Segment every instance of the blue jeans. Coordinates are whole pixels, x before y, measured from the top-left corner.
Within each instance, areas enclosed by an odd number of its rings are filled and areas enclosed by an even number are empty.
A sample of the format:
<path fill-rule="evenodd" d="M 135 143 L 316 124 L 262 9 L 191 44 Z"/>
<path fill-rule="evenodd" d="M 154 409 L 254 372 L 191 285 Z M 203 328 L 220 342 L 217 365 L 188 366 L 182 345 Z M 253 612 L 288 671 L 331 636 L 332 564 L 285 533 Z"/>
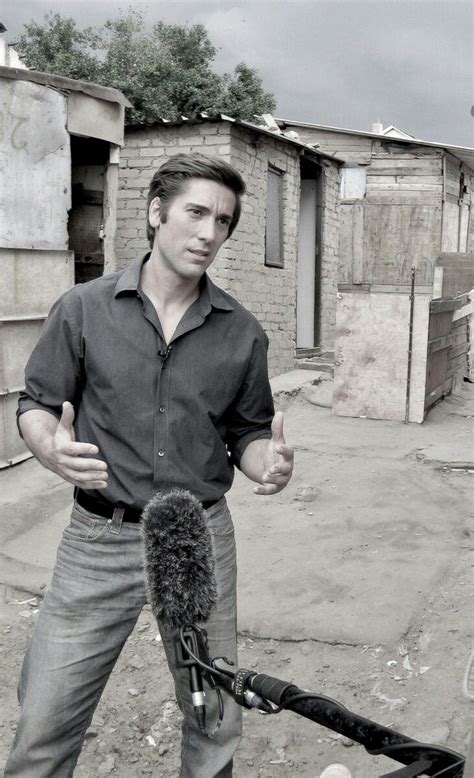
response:
<path fill-rule="evenodd" d="M 16 735 L 6 767 L 5 778 L 66 778 L 73 775 L 87 729 L 113 667 L 146 602 L 140 525 L 122 522 L 120 510 L 108 521 L 75 505 L 59 546 L 55 568 L 23 665 L 19 686 L 21 712 Z M 224 693 L 224 722 L 214 739 L 208 739 L 201 733 L 195 720 L 189 687 L 189 669 L 175 667 L 172 633 L 163 626 L 159 626 L 168 662 L 174 678 L 177 701 L 183 714 L 181 762 L 180 778 L 231 778 L 232 760 L 241 735 L 241 709 Z M 209 635 L 210 656 L 225 656 L 237 661 L 236 618 L 236 570 L 235 543 L 231 516 L 224 498 L 205 512 L 215 553 L 218 603 L 205 627 Z M 209 689 L 206 696 L 208 719 L 211 723 L 217 719 L 217 696 Z"/>

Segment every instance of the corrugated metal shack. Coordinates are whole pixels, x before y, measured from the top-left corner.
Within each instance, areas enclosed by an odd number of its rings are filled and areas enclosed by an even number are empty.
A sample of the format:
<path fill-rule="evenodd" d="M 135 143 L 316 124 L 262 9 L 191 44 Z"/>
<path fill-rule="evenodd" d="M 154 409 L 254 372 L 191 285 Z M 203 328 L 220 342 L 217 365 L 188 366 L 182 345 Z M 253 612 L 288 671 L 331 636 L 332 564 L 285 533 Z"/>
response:
<path fill-rule="evenodd" d="M 0 67 L 0 89 L 3 125 L 0 140 L 1 163 L 0 168 L 0 287 L 2 291 L 0 302 L 0 469 L 30 456 L 16 430 L 15 413 L 19 391 L 24 387 L 24 366 L 37 340 L 44 320 L 54 300 L 75 283 L 94 277 L 114 268 L 114 245 L 119 149 L 123 142 L 124 109 L 128 102 L 118 91 L 48 74 L 14 68 Z"/>
<path fill-rule="evenodd" d="M 469 317 L 462 331 L 451 333 L 452 313 L 461 306 L 467 312 L 466 301 L 448 302 L 445 297 L 469 292 L 474 285 L 474 266 L 468 252 L 474 251 L 474 220 L 471 215 L 474 178 L 474 149 L 421 141 L 391 127 L 384 131 L 380 124 L 375 132 L 362 132 L 277 119 L 281 128 L 296 130 L 302 140 L 345 160 L 341 181 L 338 306 L 336 327 L 334 412 L 343 415 L 406 420 L 421 422 L 428 407 L 445 394 L 470 371 Z M 445 325 L 441 335 L 433 319 L 442 308 Z M 443 298 L 443 304 L 432 302 L 433 298 Z"/>

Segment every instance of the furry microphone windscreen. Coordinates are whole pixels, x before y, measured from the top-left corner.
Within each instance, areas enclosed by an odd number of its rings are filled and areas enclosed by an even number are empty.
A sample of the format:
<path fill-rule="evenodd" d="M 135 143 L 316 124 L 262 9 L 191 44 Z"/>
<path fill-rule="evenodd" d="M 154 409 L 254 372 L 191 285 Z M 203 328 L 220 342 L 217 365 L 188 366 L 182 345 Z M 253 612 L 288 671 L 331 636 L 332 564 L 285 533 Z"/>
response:
<path fill-rule="evenodd" d="M 147 592 L 152 610 L 157 619 L 172 628 L 194 625 L 198 622 L 207 620 L 217 597 L 211 536 L 207 526 L 202 505 L 188 490 L 174 489 L 168 492 L 155 494 L 144 509 L 142 521 L 142 532 Z"/>

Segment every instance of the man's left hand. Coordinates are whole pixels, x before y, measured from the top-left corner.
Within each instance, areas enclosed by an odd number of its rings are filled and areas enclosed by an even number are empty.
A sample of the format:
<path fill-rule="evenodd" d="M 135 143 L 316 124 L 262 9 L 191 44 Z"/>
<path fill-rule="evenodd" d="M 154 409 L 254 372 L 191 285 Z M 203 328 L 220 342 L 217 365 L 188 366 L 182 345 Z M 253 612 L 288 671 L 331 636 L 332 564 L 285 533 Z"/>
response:
<path fill-rule="evenodd" d="M 262 478 L 262 483 L 254 488 L 254 493 L 261 495 L 270 495 L 275 494 L 284 489 L 291 478 L 293 470 L 293 461 L 294 457 L 292 448 L 286 444 L 283 432 L 283 424 L 284 418 L 282 412 L 277 412 L 273 419 L 271 428 L 272 432 L 272 436 L 263 455 L 263 462 L 264 470 Z"/>

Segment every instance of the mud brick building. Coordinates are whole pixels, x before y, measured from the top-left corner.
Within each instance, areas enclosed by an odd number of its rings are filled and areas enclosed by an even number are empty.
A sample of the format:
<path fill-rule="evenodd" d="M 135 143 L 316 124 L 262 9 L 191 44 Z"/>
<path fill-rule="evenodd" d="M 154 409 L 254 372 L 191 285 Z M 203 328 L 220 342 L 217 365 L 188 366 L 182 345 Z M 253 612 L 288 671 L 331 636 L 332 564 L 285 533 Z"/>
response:
<path fill-rule="evenodd" d="M 295 368 L 296 348 L 330 348 L 334 341 L 337 286 L 337 262 L 339 237 L 338 202 L 340 175 L 340 161 L 288 136 L 222 115 L 210 118 L 203 114 L 195 119 L 125 127 L 125 147 L 121 153 L 115 249 L 117 268 L 123 267 L 147 251 L 146 230 L 146 194 L 152 174 L 167 158 L 179 152 L 216 155 L 235 165 L 247 183 L 240 223 L 232 236 L 222 249 L 210 273 L 215 282 L 242 302 L 260 320 L 270 339 L 269 363 L 272 376 Z"/>

